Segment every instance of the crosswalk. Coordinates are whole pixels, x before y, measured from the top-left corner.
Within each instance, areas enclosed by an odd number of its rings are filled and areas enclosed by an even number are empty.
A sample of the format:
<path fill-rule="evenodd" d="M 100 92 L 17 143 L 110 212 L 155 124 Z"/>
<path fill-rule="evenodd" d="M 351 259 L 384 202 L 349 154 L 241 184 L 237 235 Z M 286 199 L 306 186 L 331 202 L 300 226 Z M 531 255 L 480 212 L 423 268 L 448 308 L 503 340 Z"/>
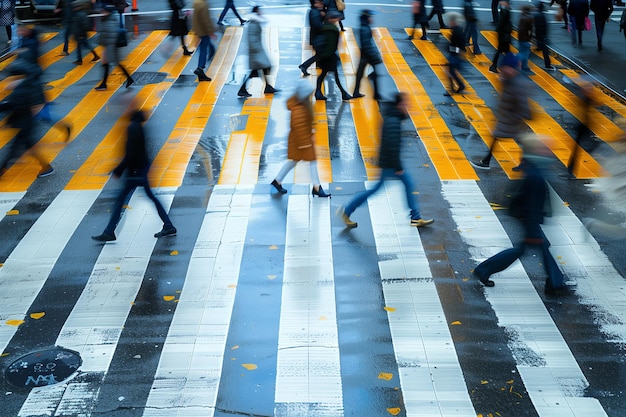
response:
<path fill-rule="evenodd" d="M 390 182 L 353 216 L 360 227 L 347 231 L 333 212 L 356 193 L 374 185 L 380 114 L 367 83 L 362 86 L 367 97 L 340 105 L 330 84 L 329 101 L 314 103 L 320 176 L 333 199 L 312 198 L 306 169 L 298 169 L 285 182 L 290 193 L 282 197 L 272 194 L 269 183 L 284 160 L 287 115 L 283 108 L 291 83 L 300 76 L 296 66 L 309 54 L 306 29 L 272 18 L 265 39 L 277 86 L 286 92 L 265 97 L 254 83 L 249 90 L 254 96 L 242 102 L 235 95 L 244 70 L 238 53 L 245 43 L 244 28 L 226 28 L 207 73 L 214 81 L 196 84 L 188 81 L 195 62 L 178 51 L 162 56 L 168 32 L 155 30 L 134 40 L 126 60 L 133 72 L 166 74 L 162 82 L 139 84 L 135 93 L 146 111 L 154 161 L 149 180 L 179 230 L 178 237 L 156 240 L 152 236 L 162 225 L 148 198 L 138 190 L 129 201 L 114 243 L 98 246 L 89 237 L 102 231 L 118 185 L 107 175 L 122 157 L 125 122 L 119 119 L 122 91 L 95 92 L 99 68 L 90 64 L 71 69 L 50 82 L 49 98 L 62 102 L 61 110 L 74 127 L 70 144 L 63 144 L 54 128 L 43 132 L 38 145 L 56 168 L 55 176 L 37 180 L 38 163 L 26 153 L 0 179 L 0 362 L 3 368 L 27 352 L 57 345 L 78 352 L 84 360 L 76 375 L 63 383 L 30 390 L 11 386 L 0 376 L 4 393 L 1 416 L 90 416 L 94 415 L 193 416 L 263 415 L 286 416 L 621 416 L 626 402 L 618 389 L 606 396 L 607 385 L 623 386 L 621 352 L 626 340 L 625 287 L 617 254 L 585 230 L 580 218 L 584 208 L 569 205 L 574 192 L 560 183 L 550 190 L 554 215 L 542 226 L 555 256 L 576 292 L 562 300 L 543 296 L 541 268 L 526 260 L 495 276 L 496 287 L 484 289 L 470 276 L 474 265 L 516 241 L 521 232 L 493 203 L 506 204 L 504 181 L 519 176 L 512 171 L 521 153 L 516 144 L 505 142 L 494 151 L 503 171 L 479 177 L 468 162 L 469 154 L 489 142 L 497 77 L 487 72 L 486 57 L 468 56 L 466 94 L 443 100 L 446 32 L 434 42 L 405 41 L 405 32 L 376 28 L 373 36 L 384 58 L 384 70 L 399 90 L 411 92 L 410 126 L 405 125 L 407 168 L 419 181 L 421 210 L 436 223 L 420 230 L 410 227 L 401 184 Z M 577 118 L 576 97 L 558 77 L 536 70 L 535 83 L 561 107 L 555 112 L 553 100 L 537 96 L 529 129 L 558 138 L 553 150 L 563 170 L 572 148 L 571 125 Z M 593 132 L 610 147 L 617 129 L 612 119 L 624 112 L 624 105 L 597 89 L 599 106 Z M 353 85 L 359 51 L 352 28 L 347 28 L 339 52 L 349 89 Z M 53 71 L 63 65 L 53 34 L 47 35 L 41 65 Z M 574 173 L 589 180 L 601 175 L 600 162 L 584 151 Z M 587 342 L 601 347 L 602 357 L 594 357 L 578 346 Z M 458 140 L 460 119 L 477 142 Z M 616 380 L 607 383 L 602 362 L 609 361 Z M 0 143 L 5 146 L 13 133 L 3 128 Z M 581 198 L 600 207 L 598 195 Z M 558 73 L 573 79 L 572 71 L 562 67 Z M 492 32 L 482 33 L 492 43 Z"/>

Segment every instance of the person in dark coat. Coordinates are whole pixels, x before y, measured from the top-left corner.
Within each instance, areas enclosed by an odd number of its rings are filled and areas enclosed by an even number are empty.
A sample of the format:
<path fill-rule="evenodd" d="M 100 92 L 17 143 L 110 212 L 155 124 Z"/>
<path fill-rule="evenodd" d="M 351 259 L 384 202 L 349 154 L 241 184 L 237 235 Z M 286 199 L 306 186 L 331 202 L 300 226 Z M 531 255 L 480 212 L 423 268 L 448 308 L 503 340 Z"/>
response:
<path fill-rule="evenodd" d="M 328 99 L 323 94 L 321 90 L 326 75 L 330 72 L 334 72 L 335 81 L 342 95 L 342 100 L 346 101 L 352 98 L 347 92 L 342 85 L 338 73 L 339 57 L 337 53 L 339 38 L 339 31 L 336 25 L 341 16 L 338 12 L 330 11 L 326 14 L 326 19 L 321 32 L 323 41 L 318 52 L 320 56 L 318 63 L 321 69 L 321 73 L 317 79 L 317 84 L 315 94 L 316 100 L 324 100 Z"/>
<path fill-rule="evenodd" d="M 15 22 L 15 17 L 16 13 L 15 10 L 16 0 L 0 0 L 0 23 L 5 26 L 7 37 L 8 37 L 7 44 L 12 44 L 12 26 Z"/>
<path fill-rule="evenodd" d="M 90 0 L 74 0 L 71 2 L 72 8 L 72 32 L 77 43 L 76 50 L 77 58 L 73 63 L 77 65 L 82 65 L 82 49 L 83 47 L 89 50 L 93 55 L 91 62 L 98 61 L 100 58 L 93 47 L 90 44 L 87 37 L 87 32 L 89 28 L 89 23 L 88 10 L 90 6 Z"/>
<path fill-rule="evenodd" d="M 324 23 L 326 13 L 324 10 L 324 4 L 323 0 L 313 0 L 312 6 L 309 11 L 308 18 L 310 29 L 309 43 L 314 49 L 314 55 L 298 66 L 304 76 L 309 76 L 310 74 L 307 70 L 311 65 L 319 59 L 319 55 L 317 51 L 320 48 L 323 41 L 323 37 L 321 33 L 322 27 Z"/>
<path fill-rule="evenodd" d="M 582 45 L 582 33 L 585 28 L 585 19 L 589 14 L 589 5 L 588 0 L 570 0 L 568 8 L 570 30 L 572 46 L 576 46 L 577 34 L 578 36 L 578 45 Z"/>
<path fill-rule="evenodd" d="M 401 159 L 402 139 L 402 121 L 409 117 L 407 107 L 409 96 L 405 93 L 401 92 L 396 94 L 394 101 L 386 104 L 382 111 L 383 121 L 381 136 L 378 165 L 381 169 L 380 178 L 374 187 L 357 195 L 344 207 L 339 207 L 337 213 L 342 219 L 348 228 L 354 228 L 359 225 L 350 219 L 351 214 L 371 196 L 379 190 L 387 179 L 398 179 L 402 181 L 405 188 L 407 203 L 410 209 L 411 226 L 420 227 L 433 223 L 434 219 L 423 219 L 420 213 L 418 200 L 415 194 L 415 187 L 409 174 L 404 170 Z"/>
<path fill-rule="evenodd" d="M 445 29 L 449 28 L 445 24 L 443 19 L 443 15 L 445 12 L 442 0 L 432 0 L 432 9 L 427 19 L 429 23 L 432 18 L 436 15 L 437 15 L 440 28 L 441 29 Z"/>
<path fill-rule="evenodd" d="M 246 20 L 241 17 L 238 12 L 235 6 L 234 1 L 235 0 L 226 0 L 225 5 L 218 19 L 217 24 L 222 26 L 224 25 L 223 21 L 228 10 L 232 10 L 235 15 L 240 21 L 240 25 L 242 25 L 243 26 L 246 22 Z"/>
<path fill-rule="evenodd" d="M 612 0 L 590 0 L 590 8 L 594 13 L 594 22 L 596 27 L 597 45 L 599 51 L 603 51 L 603 46 L 602 42 L 605 25 L 608 22 L 613 11 L 614 10 Z"/>
<path fill-rule="evenodd" d="M 497 67 L 499 63 L 499 59 L 501 55 L 506 54 L 510 51 L 511 36 L 512 30 L 512 23 L 510 15 L 510 8 L 507 0 L 500 0 L 500 12 L 496 30 L 498 37 L 498 46 L 491 65 L 489 71 L 493 73 L 498 73 Z"/>
<path fill-rule="evenodd" d="M 408 39 L 410 40 L 414 38 L 417 26 L 420 25 L 422 30 L 422 35 L 419 40 L 428 40 L 427 33 L 428 23 L 428 19 L 427 14 L 425 8 L 425 0 L 413 0 L 412 5 L 412 11 L 413 21 L 412 32 Z"/>
<path fill-rule="evenodd" d="M 267 78 L 271 70 L 271 64 L 263 46 L 262 26 L 267 20 L 263 17 L 259 6 L 254 6 L 251 13 L 248 17 L 248 39 L 249 55 L 248 53 L 250 74 L 244 78 L 242 85 L 238 93 L 238 97 L 250 97 L 251 95 L 246 88 L 247 81 L 251 78 L 261 75 L 265 82 L 264 94 L 272 94 L 278 92 L 279 90 L 270 85 Z"/>
<path fill-rule="evenodd" d="M 116 241 L 115 230 L 119 222 L 124 204 L 137 187 L 143 187 L 146 194 L 153 202 L 163 223 L 163 229 L 153 236 L 157 238 L 175 235 L 177 232 L 165 210 L 150 188 L 148 181 L 148 174 L 150 163 L 146 150 L 146 140 L 143 125 L 145 118 L 144 113 L 138 109 L 131 109 L 130 114 L 130 121 L 127 131 L 127 138 L 125 156 L 118 166 L 113 171 L 113 176 L 118 179 L 126 172 L 125 184 L 118 196 L 111 214 L 110 220 L 103 233 L 92 238 L 98 242 Z"/>
<path fill-rule="evenodd" d="M 94 90 L 103 91 L 107 90 L 107 82 L 111 64 L 116 64 L 122 71 L 126 77 L 126 88 L 129 88 L 134 82 L 133 78 L 120 61 L 118 46 L 117 45 L 119 25 L 111 13 L 115 10 L 113 5 L 106 5 L 102 11 L 103 16 L 100 24 L 99 39 L 100 43 L 104 48 L 104 53 L 102 65 L 103 71 L 103 78 L 101 82 Z"/>
<path fill-rule="evenodd" d="M 478 55 L 483 54 L 478 43 L 478 26 L 477 28 L 478 19 L 473 5 L 472 0 L 465 0 L 464 3 L 465 32 L 465 44 L 468 45 L 470 44 L 470 39 L 473 49 L 473 54 Z"/>
<path fill-rule="evenodd" d="M 531 116 L 529 100 L 529 95 L 532 90 L 532 85 L 527 77 L 521 74 L 520 69 L 520 62 L 516 55 L 510 52 L 505 55 L 500 68 L 501 72 L 502 90 L 495 113 L 496 119 L 496 125 L 493 131 L 494 137 L 489 149 L 487 155 L 478 161 L 469 160 L 476 169 L 490 170 L 489 166 L 495 145 L 498 139 L 503 138 L 512 138 L 516 140 L 523 134 L 524 124 L 524 119 L 529 120 Z"/>
<path fill-rule="evenodd" d="M 447 15 L 449 20 L 448 23 L 452 33 L 449 46 L 448 59 L 448 75 L 450 83 L 450 90 L 443 94 L 446 96 L 450 96 L 454 93 L 461 93 L 466 88 L 460 76 L 460 71 L 463 61 L 466 41 L 465 38 L 465 34 L 461 25 L 460 24 L 461 16 L 457 13 L 450 13 Z M 454 83 L 455 81 L 458 87 L 454 89 Z"/>
<path fill-rule="evenodd" d="M 183 55 L 189 56 L 193 54 L 194 51 L 190 51 L 187 47 L 185 40 L 186 35 L 189 33 L 188 18 L 184 10 L 185 4 L 184 0 L 169 0 L 170 6 L 172 13 L 169 36 L 174 37 L 180 37 L 183 50 Z"/>
<path fill-rule="evenodd" d="M 498 25 L 499 17 L 499 9 L 498 11 L 499 5 L 499 0 L 491 0 L 491 6 L 492 24 Z"/>
<path fill-rule="evenodd" d="M 542 253 L 543 265 L 547 274 L 545 289 L 545 294 L 554 294 L 560 290 L 565 289 L 563 273 L 549 251 L 550 245 L 541 228 L 546 208 L 548 190 L 542 170 L 553 161 L 548 147 L 532 134 L 520 139 L 524 155 L 521 166 L 524 176 L 520 190 L 511 205 L 511 213 L 524 221 L 524 238 L 513 247 L 500 252 L 487 259 L 474 268 L 473 273 L 485 287 L 492 287 L 496 284 L 490 279 L 491 275 L 504 270 L 524 254 L 528 246 L 539 246 Z"/>
<path fill-rule="evenodd" d="M 568 1 L 566 0 L 551 0 L 550 5 L 551 7 L 555 2 L 559 5 L 560 9 L 560 10 L 557 14 L 556 18 L 557 20 L 561 20 L 562 19 L 564 23 L 563 29 L 568 29 L 568 13 L 567 15 Z"/>
<path fill-rule="evenodd" d="M 317 163 L 314 139 L 314 114 L 311 99 L 314 90 L 310 82 L 304 79 L 300 79 L 297 83 L 295 93 L 287 100 L 287 108 L 290 112 L 290 129 L 288 140 L 287 155 L 288 159 L 283 165 L 271 184 L 280 194 L 286 194 L 287 190 L 282 187 L 282 181 L 289 172 L 294 169 L 300 161 L 309 162 L 310 174 L 313 185 L 311 195 L 325 198 L 331 195 L 325 192 L 321 185 L 317 168 Z"/>
<path fill-rule="evenodd" d="M 542 51 L 545 69 L 549 71 L 553 71 L 556 69 L 551 64 L 548 45 L 548 24 L 546 19 L 544 2 L 539 2 L 533 17 L 534 21 L 534 29 L 537 48 Z"/>
<path fill-rule="evenodd" d="M 344 11 L 342 9 L 341 12 L 338 8 L 336 0 L 323 0 L 324 2 L 324 9 L 326 13 L 333 12 L 338 14 L 337 22 L 341 31 L 345 31 L 342 21 L 345 19 Z"/>
<path fill-rule="evenodd" d="M 381 64 L 382 60 L 380 53 L 373 40 L 371 26 L 373 13 L 370 9 L 365 9 L 361 12 L 360 19 L 359 37 L 360 43 L 360 59 L 356 74 L 355 87 L 352 96 L 354 98 L 359 98 L 364 96 L 359 90 L 362 77 L 363 77 L 365 69 L 368 64 L 374 68 L 374 75 L 369 77 L 372 81 L 374 90 L 374 96 L 377 100 L 379 96 L 377 88 L 377 82 L 376 65 Z"/>
<path fill-rule="evenodd" d="M 530 69 L 528 65 L 533 29 L 534 20 L 532 14 L 532 6 L 529 4 L 525 4 L 521 6 L 521 14 L 518 25 L 518 40 L 519 48 L 518 57 L 521 63 L 521 70 L 530 75 L 535 75 Z"/>
<path fill-rule="evenodd" d="M 61 13 L 61 23 L 64 29 L 64 42 L 62 51 L 61 56 L 68 56 L 69 43 L 70 37 L 72 34 L 72 8 L 70 0 L 61 0 L 57 9 L 55 9 L 55 13 Z"/>

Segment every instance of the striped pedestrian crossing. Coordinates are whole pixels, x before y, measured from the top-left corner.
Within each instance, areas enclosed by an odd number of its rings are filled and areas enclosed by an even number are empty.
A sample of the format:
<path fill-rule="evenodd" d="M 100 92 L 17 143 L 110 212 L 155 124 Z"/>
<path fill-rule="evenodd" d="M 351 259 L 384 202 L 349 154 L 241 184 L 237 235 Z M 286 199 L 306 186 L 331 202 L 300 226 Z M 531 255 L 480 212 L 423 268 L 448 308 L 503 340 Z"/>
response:
<path fill-rule="evenodd" d="M 495 207 L 492 193 L 469 165 L 466 147 L 456 141 L 446 112 L 403 57 L 407 47 L 419 52 L 435 77 L 442 77 L 440 44 L 416 41 L 399 46 L 398 34 L 377 27 L 375 37 L 389 75 L 399 89 L 412 92 L 411 124 L 420 141 L 410 139 L 414 150 L 406 169 L 419 176 L 421 208 L 437 219 L 429 229 L 410 228 L 401 185 L 390 181 L 357 214 L 360 228 L 348 231 L 334 214 L 338 206 L 369 186 L 374 178 L 379 111 L 368 85 L 362 85 L 367 97 L 350 103 L 339 118 L 331 102 L 315 104 L 318 146 L 329 150 L 321 153 L 320 174 L 333 199 L 312 198 L 306 173 L 296 172 L 287 196 L 275 196 L 266 180 L 278 163 L 271 112 L 285 101 L 294 73 L 284 68 L 301 60 L 301 54 L 284 63 L 280 53 L 293 36 L 303 45 L 302 29 L 271 27 L 267 31 L 276 73 L 287 93 L 270 99 L 251 88 L 254 97 L 237 104 L 240 115 L 247 115 L 245 127 L 230 133 L 224 153 L 215 156 L 219 181 L 209 185 L 188 171 L 200 167 L 198 150 L 221 96 L 239 87 L 229 83 L 244 33 L 242 28 L 226 29 L 207 74 L 214 79 L 179 92 L 172 88 L 193 64 L 178 54 L 167 57 L 157 71 L 167 73 L 165 82 L 140 86 L 138 96 L 155 126 L 162 111 L 168 113 L 168 131 L 158 131 L 153 149 L 156 159 L 149 179 L 179 228 L 179 237 L 156 241 L 152 236 L 161 224 L 147 197 L 139 190 L 128 203 L 115 244 L 85 244 L 104 226 L 115 187 L 107 175 L 120 159 L 125 123 L 105 114 L 120 92 L 90 92 L 76 101 L 66 118 L 73 121 L 76 141 L 84 141 L 98 117 L 105 121 L 106 131 L 88 146 L 80 164 L 49 189 L 50 201 L 32 213 L 21 209 L 37 201 L 40 181 L 26 154 L 1 178 L 0 227 L 10 229 L 13 219 L 30 216 L 26 232 L 11 231 L 3 245 L 0 272 L 0 340 L 3 365 L 36 348 L 58 345 L 80 352 L 84 362 L 76 376 L 63 384 L 26 391 L 4 384 L 8 416 L 105 414 L 111 401 L 142 416 L 225 416 L 234 414 L 288 416 L 398 415 L 403 416 L 486 416 L 491 415 L 616 416 L 610 402 L 589 390 L 599 379 L 573 344 L 566 321 L 554 315 L 552 300 L 542 295 L 534 267 L 522 262 L 495 276 L 496 287 L 484 289 L 470 277 L 472 266 L 514 242 L 519 233 Z M 576 287 L 579 300 L 566 302 L 587 310 L 590 321 L 603 316 L 594 329 L 614 345 L 624 344 L 623 278 L 604 249 L 583 227 L 579 211 L 568 207 L 561 187 L 551 191 L 554 213 L 544 226 L 553 254 Z M 483 321 L 473 320 L 472 308 L 489 312 L 492 326 L 506 335 L 489 349 L 496 364 L 484 380 L 471 364 L 477 348 L 468 348 L 467 340 Z M 344 163 L 355 171 L 333 179 L 333 165 L 342 148 L 330 126 L 349 120 L 360 155 Z M 468 121 L 479 134 L 489 126 L 488 103 L 471 97 L 469 106 L 460 98 L 454 114 Z M 168 32 L 156 31 L 140 40 L 128 59 L 136 69 L 156 65 L 149 62 Z M 339 52 L 348 87 L 353 86 L 359 48 L 349 27 Z M 72 148 L 51 148 L 52 133 L 46 132 L 39 145 L 61 164 Z M 586 154 L 576 174 L 589 179 L 599 174 L 594 155 Z M 90 68 L 53 83 L 60 88 L 54 99 L 90 73 Z M 441 258 L 433 245 L 444 241 L 455 245 L 450 258 Z M 165 109 L 173 93 L 186 96 L 185 105 L 175 110 Z M 48 297 L 68 298 L 71 305 L 56 309 Z M 541 78 L 546 91 L 559 88 L 557 80 Z M 495 79 L 479 69 L 480 58 L 472 66 L 497 89 Z M 85 252 L 80 267 L 67 264 L 75 260 L 78 246 Z M 71 273 L 74 266 L 81 278 L 59 279 L 63 272 Z M 483 109 L 483 118 L 473 119 L 468 107 Z M 190 198 L 199 206 L 189 211 L 185 205 Z M 539 118 L 538 127 L 557 121 Z"/>

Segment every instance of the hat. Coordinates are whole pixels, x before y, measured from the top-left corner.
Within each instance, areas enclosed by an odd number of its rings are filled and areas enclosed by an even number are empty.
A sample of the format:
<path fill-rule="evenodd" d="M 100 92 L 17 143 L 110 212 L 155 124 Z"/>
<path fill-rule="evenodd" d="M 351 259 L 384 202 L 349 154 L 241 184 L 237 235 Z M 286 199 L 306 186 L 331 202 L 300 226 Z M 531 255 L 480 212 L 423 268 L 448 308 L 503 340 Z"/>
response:
<path fill-rule="evenodd" d="M 328 12 L 326 17 L 330 19 L 339 19 L 343 16 L 342 15 L 340 12 L 336 11 L 333 10 Z"/>
<path fill-rule="evenodd" d="M 298 99 L 302 101 L 309 97 L 314 91 L 314 89 L 310 82 L 304 79 L 297 80 L 295 94 Z"/>
<path fill-rule="evenodd" d="M 375 15 L 375 12 L 373 10 L 369 9 L 363 9 L 361 12 L 361 16 L 365 16 L 369 17 Z"/>
<path fill-rule="evenodd" d="M 518 68 L 519 62 L 518 56 L 510 52 L 507 52 L 503 59 L 501 63 L 501 66 L 509 66 L 514 68 Z"/>

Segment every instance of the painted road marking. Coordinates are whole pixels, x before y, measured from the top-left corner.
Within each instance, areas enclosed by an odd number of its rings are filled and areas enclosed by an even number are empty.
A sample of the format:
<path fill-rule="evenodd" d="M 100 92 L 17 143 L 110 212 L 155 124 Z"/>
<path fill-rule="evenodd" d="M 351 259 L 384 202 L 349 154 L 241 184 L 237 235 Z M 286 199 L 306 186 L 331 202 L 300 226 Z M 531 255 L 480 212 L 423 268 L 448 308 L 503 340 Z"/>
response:
<path fill-rule="evenodd" d="M 293 410 L 301 410 L 301 415 L 343 416 L 343 400 L 336 309 L 329 199 L 313 199 L 307 194 L 289 196 L 285 243 L 285 252 L 276 373 L 275 409 L 274 416 L 279 417 L 293 416 Z"/>
<path fill-rule="evenodd" d="M 36 179 L 41 167 L 34 157 L 27 152 L 0 178 L 0 182 L 2 191 L 26 191 Z M 82 131 L 109 100 L 115 92 L 117 88 L 111 88 L 104 92 L 90 90 L 86 95 L 76 106 L 71 118 L 73 125 L 72 135 L 76 136 Z M 167 35 L 168 31 L 154 31 L 128 56 L 127 62 L 129 66 L 137 67 L 146 60 L 156 47 Z M 51 162 L 59 154 L 65 145 L 58 142 L 58 136 L 56 131 L 50 129 L 33 148 Z M 68 185 L 68 189 L 81 189 L 83 188 L 72 186 L 77 180 L 72 179 Z"/>
<path fill-rule="evenodd" d="M 542 361 L 533 361 L 529 365 L 517 360 L 517 368 L 532 402 L 541 417 L 574 417 L 584 415 L 603 417 L 607 415 L 597 399 L 584 396 L 584 391 L 589 385 L 583 373 L 520 262 L 516 261 L 511 267 L 497 274 L 496 287 L 484 289 L 486 298 L 498 318 L 498 324 L 517 336 L 509 342 L 511 351 L 531 351 Z M 442 196 L 449 202 L 452 215 L 463 241 L 467 243 L 472 258 L 478 263 L 504 249 L 512 247 L 511 242 L 488 202 L 475 182 L 442 182 Z"/>
<path fill-rule="evenodd" d="M 410 101 L 409 112 L 410 117 L 429 156 L 441 180 L 470 179 L 478 179 L 477 175 L 473 169 L 439 113 L 417 77 L 405 61 L 389 32 L 386 28 L 375 28 L 372 33 L 381 52 L 384 63 L 397 85 L 399 90 L 408 93 Z"/>
<path fill-rule="evenodd" d="M 9 320 L 24 320 L 30 306 L 41 289 L 53 268 L 57 259 L 74 232 L 89 210 L 96 199 L 99 193 L 92 191 L 62 191 L 36 221 L 5 261 L 0 271 L 0 294 L 11 294 L 11 297 L 5 297 L 0 305 L 0 352 L 4 351 L 18 328 L 4 324 Z M 17 275 L 20 279 L 16 280 Z"/>
<path fill-rule="evenodd" d="M 97 399 L 99 391 L 114 355 L 128 315 L 143 281 L 145 272 L 157 241 L 152 235 L 161 229 L 162 223 L 151 200 L 141 190 L 133 193 L 129 203 L 131 209 L 124 212 L 124 226 L 118 229 L 118 239 L 113 244 L 105 244 L 94 266 L 90 277 L 81 295 L 67 319 L 56 341 L 56 345 L 78 351 L 83 361 L 80 375 L 68 382 L 62 385 L 63 389 L 47 390 L 47 387 L 31 390 L 17 417 L 28 417 L 36 414 L 79 415 L 90 415 Z M 167 194 L 158 193 L 164 208 L 168 212 L 174 196 L 171 189 Z"/>
<path fill-rule="evenodd" d="M 378 160 L 381 124 L 382 120 L 378 104 L 373 97 L 373 90 L 365 73 L 359 88 L 365 97 L 349 101 L 355 129 L 368 180 L 376 180 L 380 174 L 380 170 L 378 166 Z M 347 83 L 348 91 L 354 92 L 355 76 L 359 65 L 360 53 L 352 28 L 347 28 L 342 37 L 343 41 L 339 45 L 339 53 Z"/>
<path fill-rule="evenodd" d="M 395 208 L 406 205 L 403 186 L 399 181 L 386 181 L 381 191 L 368 199 L 377 252 L 379 257 L 379 267 L 388 317 L 404 400 L 404 404 L 388 404 L 388 409 L 405 407 L 406 415 L 411 417 L 456 416 L 476 416 L 468 391 L 449 328 L 422 243 L 415 228 L 410 226 L 404 212 Z M 368 189 L 376 184 L 368 183 Z"/>
<path fill-rule="evenodd" d="M 182 290 L 160 358 L 154 381 L 142 416 L 149 417 L 198 415 L 196 409 L 205 417 L 213 417 L 215 409 L 233 308 L 254 190 L 252 186 L 225 186 L 217 185 L 214 189 L 192 254 Z"/>

